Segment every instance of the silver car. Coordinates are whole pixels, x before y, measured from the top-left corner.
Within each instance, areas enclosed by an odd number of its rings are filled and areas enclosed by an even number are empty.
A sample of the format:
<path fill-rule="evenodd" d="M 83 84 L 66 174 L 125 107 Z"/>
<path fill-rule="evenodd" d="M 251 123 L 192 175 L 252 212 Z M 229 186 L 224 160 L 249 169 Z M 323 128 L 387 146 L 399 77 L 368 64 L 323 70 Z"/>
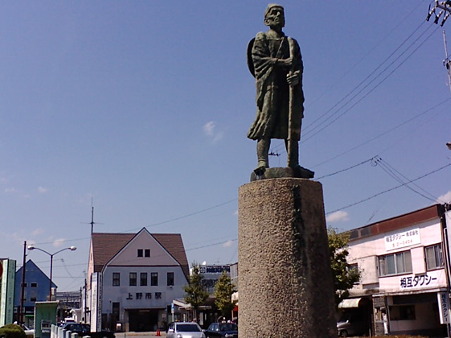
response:
<path fill-rule="evenodd" d="M 205 334 L 203 332 L 201 328 L 197 323 L 191 322 L 174 322 L 169 325 L 166 337 L 169 338 L 205 338 Z"/>

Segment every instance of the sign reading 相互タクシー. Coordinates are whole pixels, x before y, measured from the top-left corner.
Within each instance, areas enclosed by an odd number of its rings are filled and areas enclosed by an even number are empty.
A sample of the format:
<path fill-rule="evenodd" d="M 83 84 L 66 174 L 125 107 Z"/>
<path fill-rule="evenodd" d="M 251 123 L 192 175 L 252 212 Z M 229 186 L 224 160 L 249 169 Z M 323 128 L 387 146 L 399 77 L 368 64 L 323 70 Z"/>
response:
<path fill-rule="evenodd" d="M 414 229 L 386 236 L 384 238 L 386 250 L 392 250 L 404 247 L 413 245 L 420 244 L 421 240 L 420 239 L 420 232 L 419 228 Z"/>

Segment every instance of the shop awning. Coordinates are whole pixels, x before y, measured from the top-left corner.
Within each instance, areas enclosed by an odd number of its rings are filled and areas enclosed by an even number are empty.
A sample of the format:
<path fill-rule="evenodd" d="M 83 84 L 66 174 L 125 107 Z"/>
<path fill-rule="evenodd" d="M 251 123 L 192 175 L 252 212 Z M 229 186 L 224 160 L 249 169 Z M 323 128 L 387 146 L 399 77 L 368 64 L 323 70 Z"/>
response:
<path fill-rule="evenodd" d="M 338 306 L 338 308 L 358 308 L 362 299 L 363 298 L 353 298 L 349 299 L 345 299 L 340 302 Z"/>

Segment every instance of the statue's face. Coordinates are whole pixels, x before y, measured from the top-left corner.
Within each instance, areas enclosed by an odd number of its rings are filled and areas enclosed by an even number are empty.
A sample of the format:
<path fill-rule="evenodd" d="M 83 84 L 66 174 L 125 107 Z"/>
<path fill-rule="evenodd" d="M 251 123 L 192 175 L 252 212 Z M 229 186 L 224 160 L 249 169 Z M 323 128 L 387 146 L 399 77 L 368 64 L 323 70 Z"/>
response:
<path fill-rule="evenodd" d="M 285 24 L 284 9 L 281 7 L 276 6 L 271 8 L 270 8 L 265 17 L 265 25 L 272 27 L 284 28 Z"/>

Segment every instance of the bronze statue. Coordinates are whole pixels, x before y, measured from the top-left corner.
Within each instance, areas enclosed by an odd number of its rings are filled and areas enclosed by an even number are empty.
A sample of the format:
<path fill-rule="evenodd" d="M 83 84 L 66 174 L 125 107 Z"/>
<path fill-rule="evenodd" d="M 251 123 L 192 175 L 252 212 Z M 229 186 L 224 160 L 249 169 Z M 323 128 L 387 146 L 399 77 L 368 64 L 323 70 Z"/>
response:
<path fill-rule="evenodd" d="M 265 11 L 264 22 L 270 29 L 266 32 L 260 32 L 250 42 L 248 48 L 248 65 L 251 72 L 256 79 L 257 94 L 256 98 L 257 108 L 256 118 L 248 133 L 249 138 L 257 141 L 257 151 L 258 165 L 254 171 L 256 175 L 261 176 L 269 166 L 268 156 L 271 139 L 284 139 L 288 158 L 288 167 L 300 170 L 298 146 L 304 109 L 304 96 L 302 88 L 303 63 L 299 46 L 296 40 L 286 36 L 282 30 L 285 24 L 284 10 L 283 6 L 276 4 L 270 4 Z"/>

